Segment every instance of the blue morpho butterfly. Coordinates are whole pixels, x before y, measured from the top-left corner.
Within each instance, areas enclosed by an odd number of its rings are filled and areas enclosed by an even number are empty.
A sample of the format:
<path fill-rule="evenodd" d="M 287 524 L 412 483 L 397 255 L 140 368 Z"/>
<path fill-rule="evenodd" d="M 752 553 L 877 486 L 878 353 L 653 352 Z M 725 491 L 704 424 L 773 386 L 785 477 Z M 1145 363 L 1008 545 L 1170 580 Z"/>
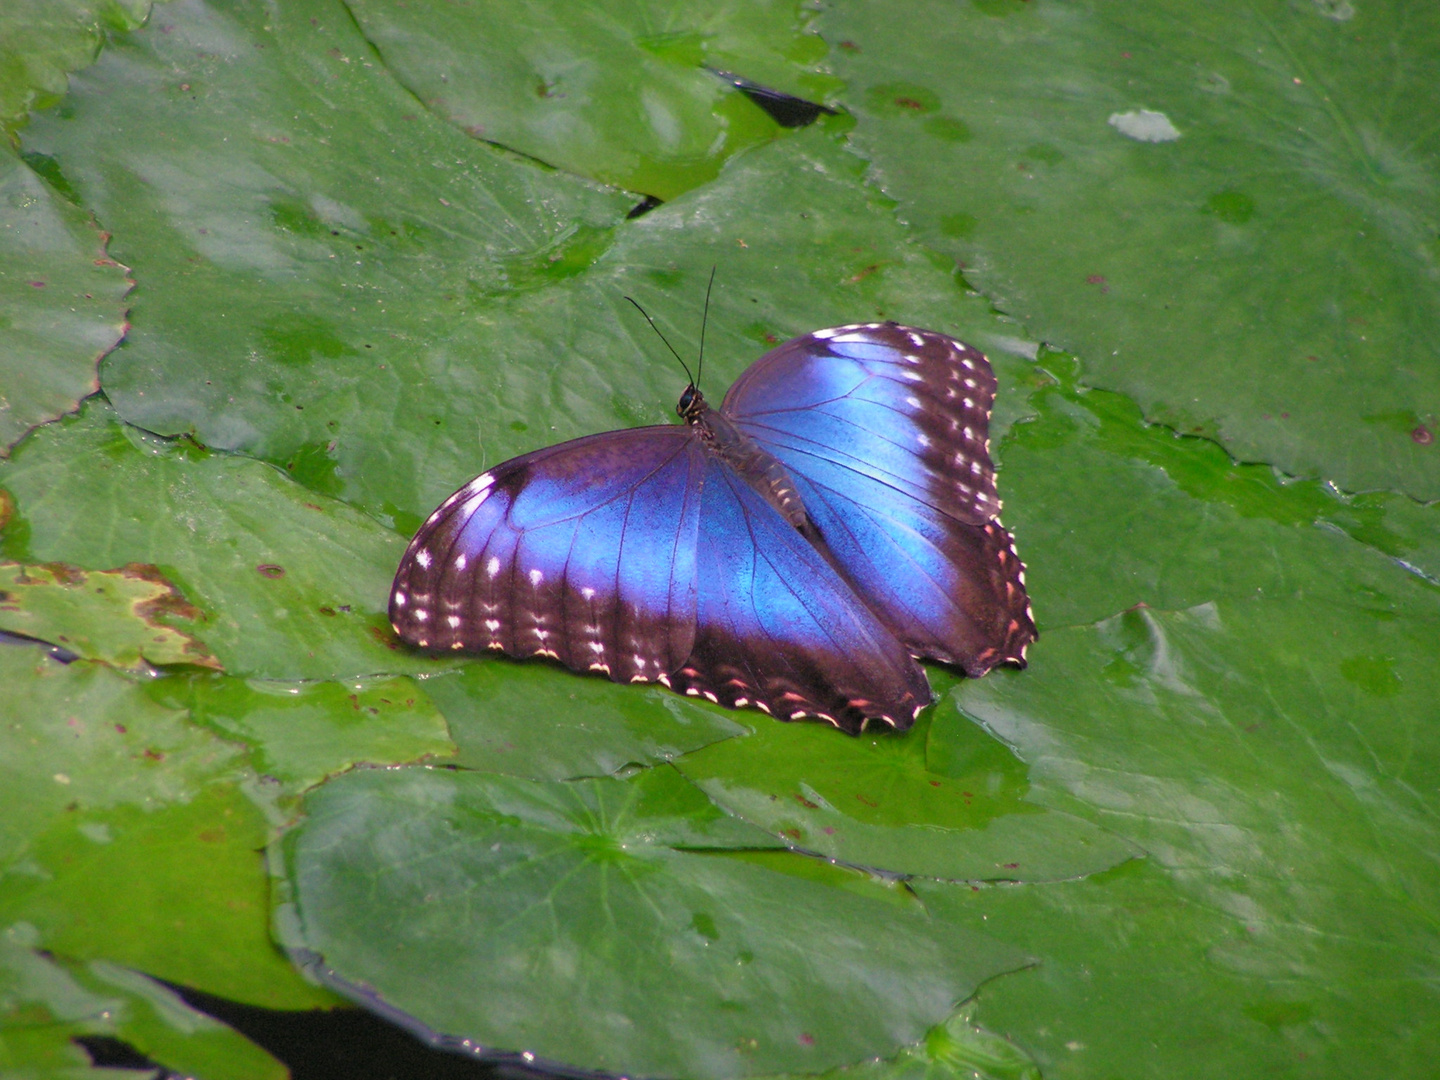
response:
<path fill-rule="evenodd" d="M 817 716 L 854 735 L 876 720 L 906 730 L 933 697 L 917 656 L 956 665 L 975 678 L 1004 662 L 1024 667 L 1026 648 L 1037 636 L 1013 539 L 1001 524 L 986 431 L 997 381 L 982 353 L 943 334 L 886 322 L 823 329 L 791 340 L 764 355 L 735 382 L 716 412 L 691 379 L 676 407 L 685 423 L 605 432 L 531 452 L 484 472 L 445 500 L 411 541 L 394 579 L 388 616 L 401 639 L 428 650 L 500 651 L 516 658 L 547 656 L 578 672 L 598 672 L 617 682 L 654 682 L 731 707 L 752 706 L 783 720 Z"/>

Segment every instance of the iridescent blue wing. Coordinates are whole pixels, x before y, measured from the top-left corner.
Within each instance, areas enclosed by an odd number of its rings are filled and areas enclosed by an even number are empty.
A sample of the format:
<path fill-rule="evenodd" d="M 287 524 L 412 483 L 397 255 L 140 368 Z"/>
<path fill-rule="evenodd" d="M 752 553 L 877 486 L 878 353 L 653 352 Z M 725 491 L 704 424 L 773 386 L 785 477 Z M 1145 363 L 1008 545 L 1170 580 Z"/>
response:
<path fill-rule="evenodd" d="M 696 564 L 699 584 L 696 639 L 693 654 L 672 677 L 675 688 L 735 707 L 752 704 L 781 719 L 817 716 L 854 735 L 875 719 L 903 731 L 932 699 L 928 681 L 907 650 L 852 591 L 821 554 L 763 498 L 718 457 L 709 455 L 706 466 Z"/>
<path fill-rule="evenodd" d="M 821 545 L 844 578 L 913 654 L 959 665 L 973 677 L 1004 661 L 1023 665 L 1027 645 L 1036 638 L 1021 563 L 1002 524 L 988 447 L 988 422 L 997 382 L 980 352 L 944 335 L 884 322 L 822 330 L 784 343 L 754 363 L 730 389 L 720 411 L 785 465 L 821 537 Z"/>
<path fill-rule="evenodd" d="M 753 705 L 783 719 L 815 715 L 853 732 L 874 718 L 905 729 L 930 698 L 925 673 L 819 553 L 687 426 L 632 429 L 588 437 L 513 459 L 483 474 L 450 497 L 422 527 L 406 551 L 392 587 L 389 618 L 402 640 L 432 650 L 500 651 L 518 658 L 547 655 L 575 670 L 601 672 L 616 681 L 657 681 L 729 706 Z"/>
<path fill-rule="evenodd" d="M 668 426 L 621 431 L 586 437 L 512 459 L 477 477 L 446 500 L 414 537 L 400 564 L 391 592 L 389 619 L 402 640 L 429 650 L 500 651 L 517 658 L 548 656 L 575 670 L 600 672 L 617 681 L 654 681 L 679 667 L 693 651 L 696 616 L 695 552 L 700 510 L 699 479 L 704 463 L 687 428 Z"/>

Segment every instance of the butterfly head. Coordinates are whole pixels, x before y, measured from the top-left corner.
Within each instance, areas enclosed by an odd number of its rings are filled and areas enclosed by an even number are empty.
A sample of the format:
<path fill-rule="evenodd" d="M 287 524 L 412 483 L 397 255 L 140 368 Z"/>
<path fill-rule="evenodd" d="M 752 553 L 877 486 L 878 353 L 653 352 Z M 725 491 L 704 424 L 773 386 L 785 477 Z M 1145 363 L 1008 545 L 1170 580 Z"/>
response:
<path fill-rule="evenodd" d="M 677 414 L 683 419 L 691 423 L 695 422 L 708 408 L 701 392 L 692 382 L 686 388 L 680 397 L 676 407 Z"/>

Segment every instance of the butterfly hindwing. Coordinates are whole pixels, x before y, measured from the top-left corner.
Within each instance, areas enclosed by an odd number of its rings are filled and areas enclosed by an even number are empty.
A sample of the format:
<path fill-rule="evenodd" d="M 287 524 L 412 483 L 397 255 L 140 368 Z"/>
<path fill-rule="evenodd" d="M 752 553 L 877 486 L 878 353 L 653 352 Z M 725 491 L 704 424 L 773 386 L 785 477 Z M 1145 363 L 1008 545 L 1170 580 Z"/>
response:
<path fill-rule="evenodd" d="M 988 421 L 997 383 L 981 353 L 942 334 L 882 323 L 823 330 L 788 342 L 760 358 L 732 387 L 720 411 L 786 466 L 837 569 L 912 653 L 960 665 L 973 676 L 1001 662 L 1021 663 L 1035 632 L 1020 564 L 1009 534 L 1001 525 L 988 444 Z"/>
<path fill-rule="evenodd" d="M 675 688 L 734 706 L 755 705 L 783 720 L 816 716 L 854 734 L 876 719 L 904 731 L 931 698 L 928 680 L 906 649 L 856 596 L 822 556 L 801 534 L 718 457 L 707 461 L 696 564 L 699 576 L 698 619 L 694 653 L 673 677 Z"/>

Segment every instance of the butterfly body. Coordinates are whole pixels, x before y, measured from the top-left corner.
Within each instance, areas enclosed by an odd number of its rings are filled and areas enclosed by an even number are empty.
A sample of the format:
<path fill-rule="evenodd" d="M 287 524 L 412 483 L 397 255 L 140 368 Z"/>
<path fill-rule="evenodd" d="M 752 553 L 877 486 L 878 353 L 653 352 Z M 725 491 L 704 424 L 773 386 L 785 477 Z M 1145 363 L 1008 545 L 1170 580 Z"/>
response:
<path fill-rule="evenodd" d="M 685 423 L 592 435 L 515 458 L 479 476 L 446 500 L 416 535 L 403 558 L 391 592 L 390 619 L 401 639 L 431 650 L 500 651 L 517 658 L 539 655 L 619 681 L 655 682 L 732 707 L 754 706 L 785 720 L 814 715 L 855 734 L 873 720 L 904 730 L 930 699 L 928 683 L 914 656 L 937 658 L 979 676 L 999 662 L 1021 664 L 1035 633 L 1019 561 L 998 514 L 985 431 L 995 383 L 983 355 L 945 336 L 886 323 L 818 331 L 771 350 L 738 379 L 718 411 L 691 385 L 676 408 Z"/>

